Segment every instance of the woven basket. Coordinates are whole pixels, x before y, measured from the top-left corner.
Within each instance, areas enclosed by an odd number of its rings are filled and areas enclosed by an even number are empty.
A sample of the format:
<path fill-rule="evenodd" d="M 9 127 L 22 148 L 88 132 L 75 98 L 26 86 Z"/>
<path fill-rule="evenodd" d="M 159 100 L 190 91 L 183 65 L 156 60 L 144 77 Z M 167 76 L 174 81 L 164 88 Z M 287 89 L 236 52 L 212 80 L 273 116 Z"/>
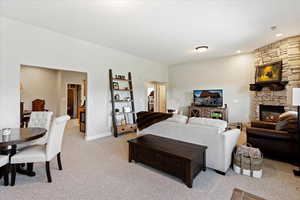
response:
<path fill-rule="evenodd" d="M 253 171 L 257 171 L 262 169 L 263 165 L 263 156 L 261 152 L 261 158 L 254 158 L 248 155 L 243 154 L 239 153 L 236 151 L 234 155 L 234 159 L 233 164 L 239 167 L 241 170 L 240 169 L 240 174 L 243 174 L 243 170 L 250 170 L 250 176 L 253 177 Z M 246 145 L 251 147 L 251 145 L 248 144 Z"/>

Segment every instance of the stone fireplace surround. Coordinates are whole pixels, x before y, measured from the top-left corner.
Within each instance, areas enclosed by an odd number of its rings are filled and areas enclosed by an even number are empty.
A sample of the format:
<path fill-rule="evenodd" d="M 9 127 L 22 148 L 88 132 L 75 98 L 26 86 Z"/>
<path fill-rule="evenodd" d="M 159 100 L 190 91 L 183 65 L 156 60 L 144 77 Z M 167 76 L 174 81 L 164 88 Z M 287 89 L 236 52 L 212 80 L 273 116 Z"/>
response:
<path fill-rule="evenodd" d="M 291 95 L 292 88 L 300 87 L 300 35 L 297 36 L 290 37 L 262 47 L 254 51 L 254 59 L 255 67 L 261 65 L 269 64 L 275 62 L 282 61 L 282 81 L 288 81 L 288 84 L 284 90 L 280 91 L 271 91 L 267 88 L 263 88 L 262 91 L 251 91 L 251 107 L 250 116 L 251 120 L 259 120 L 260 116 L 260 105 L 284 106 L 285 111 L 292 110 L 296 110 L 291 104 Z M 253 76 L 253 83 L 255 78 Z"/>

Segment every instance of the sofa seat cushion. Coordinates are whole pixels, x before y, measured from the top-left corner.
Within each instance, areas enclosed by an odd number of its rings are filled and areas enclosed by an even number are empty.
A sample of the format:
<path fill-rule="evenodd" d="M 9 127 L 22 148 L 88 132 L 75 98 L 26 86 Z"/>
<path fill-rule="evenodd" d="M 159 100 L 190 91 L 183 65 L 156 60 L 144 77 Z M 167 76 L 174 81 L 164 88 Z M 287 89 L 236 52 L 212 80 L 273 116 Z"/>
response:
<path fill-rule="evenodd" d="M 15 155 L 11 157 L 11 163 L 14 164 L 24 163 L 31 162 L 42 162 L 46 161 L 46 149 L 44 145 L 34 145 L 36 146 L 32 146 L 25 148 L 19 152 Z"/>
<path fill-rule="evenodd" d="M 247 131 L 246 129 L 247 134 L 247 138 L 249 137 L 262 138 L 266 138 L 277 140 L 287 140 L 294 141 L 295 139 L 295 134 L 291 134 L 286 131 L 282 131 L 266 129 L 261 128 L 247 127 Z"/>

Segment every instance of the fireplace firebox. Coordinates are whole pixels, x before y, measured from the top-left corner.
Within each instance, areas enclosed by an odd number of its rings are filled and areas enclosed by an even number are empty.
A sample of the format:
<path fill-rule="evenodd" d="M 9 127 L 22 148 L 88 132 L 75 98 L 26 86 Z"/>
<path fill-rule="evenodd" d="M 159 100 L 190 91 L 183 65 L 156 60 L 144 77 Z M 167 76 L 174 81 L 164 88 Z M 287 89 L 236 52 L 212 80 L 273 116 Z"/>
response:
<path fill-rule="evenodd" d="M 274 122 L 278 121 L 280 114 L 284 113 L 285 111 L 284 106 L 265 105 L 264 105 L 259 105 L 259 120 L 264 121 L 270 122 Z"/>

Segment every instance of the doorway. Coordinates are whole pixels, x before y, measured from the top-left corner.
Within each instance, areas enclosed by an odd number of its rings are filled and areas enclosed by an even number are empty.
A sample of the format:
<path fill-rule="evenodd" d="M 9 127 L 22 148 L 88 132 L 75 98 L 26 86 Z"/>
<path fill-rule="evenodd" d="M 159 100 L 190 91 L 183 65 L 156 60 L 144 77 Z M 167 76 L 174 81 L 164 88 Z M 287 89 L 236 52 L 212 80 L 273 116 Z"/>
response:
<path fill-rule="evenodd" d="M 147 82 L 147 99 L 148 111 L 151 112 L 166 112 L 167 110 L 166 106 L 167 104 L 167 83 L 161 82 L 157 82 L 153 81 L 151 82 Z"/>
<path fill-rule="evenodd" d="M 78 111 L 80 107 L 82 104 L 82 89 L 80 84 L 68 84 L 67 87 L 68 88 L 67 95 L 67 113 L 71 118 L 72 119 L 79 119 L 79 115 Z"/>
<path fill-rule="evenodd" d="M 20 120 L 21 124 L 28 124 L 30 114 L 33 110 L 33 104 L 38 98 L 44 102 L 43 109 L 47 111 L 52 112 L 54 117 L 58 117 L 64 115 L 69 115 L 72 119 L 68 123 L 66 128 L 75 133 L 79 132 L 81 137 L 85 136 L 87 124 L 86 123 L 86 116 L 88 103 L 87 100 L 87 79 L 88 77 L 86 72 L 82 72 L 63 70 L 35 66 L 21 65 L 20 70 L 20 100 L 21 98 L 20 107 L 21 111 Z"/>

